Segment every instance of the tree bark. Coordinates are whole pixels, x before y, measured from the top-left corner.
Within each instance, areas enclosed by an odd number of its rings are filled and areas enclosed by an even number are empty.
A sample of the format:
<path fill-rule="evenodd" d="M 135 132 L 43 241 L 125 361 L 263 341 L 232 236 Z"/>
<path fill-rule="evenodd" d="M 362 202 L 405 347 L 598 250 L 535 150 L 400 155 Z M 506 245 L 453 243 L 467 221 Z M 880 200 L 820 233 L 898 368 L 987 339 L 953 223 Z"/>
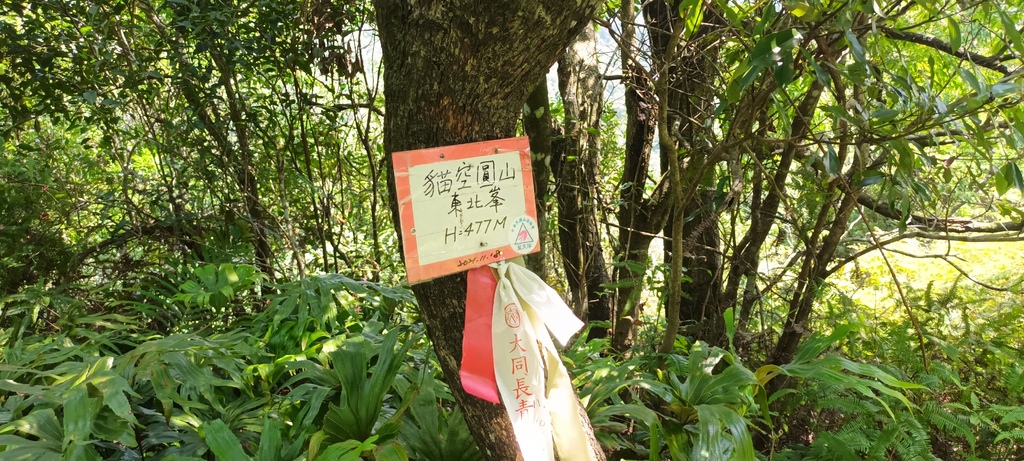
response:
<path fill-rule="evenodd" d="M 553 123 L 550 111 L 549 98 L 546 75 L 542 75 L 537 84 L 527 99 L 522 117 L 524 130 L 530 139 L 531 161 L 533 170 L 534 188 L 536 196 L 537 223 L 542 235 L 547 235 L 548 226 L 547 222 L 548 192 L 551 174 Z M 546 259 L 547 246 L 542 237 L 540 244 L 540 251 L 525 256 L 526 267 L 547 282 L 548 278 Z"/>
<path fill-rule="evenodd" d="M 609 321 L 611 317 L 611 298 L 606 287 L 609 281 L 598 224 L 599 202 L 598 186 L 600 151 L 600 124 L 603 107 L 603 84 L 597 60 L 597 41 L 595 29 L 588 24 L 576 38 L 558 62 L 558 77 L 565 113 L 563 147 L 559 161 L 557 195 L 559 210 L 559 238 L 565 270 L 576 313 L 591 321 Z M 589 335 L 591 339 L 607 336 L 607 328 L 592 328 Z"/>
<path fill-rule="evenodd" d="M 664 219 L 668 213 L 652 216 L 654 209 L 667 209 L 667 200 L 645 199 L 644 195 L 650 164 L 650 157 L 656 125 L 656 101 L 652 84 L 639 65 L 634 47 L 636 10 L 633 2 L 622 2 L 620 9 L 622 28 L 620 40 L 620 59 L 625 85 L 624 103 L 626 118 L 625 146 L 622 175 L 618 186 L 620 202 L 617 217 L 619 226 L 617 255 L 620 260 L 614 270 L 613 279 L 617 284 L 615 299 L 616 314 L 613 320 L 613 348 L 618 351 L 625 351 L 631 346 L 634 329 L 634 320 L 638 319 L 641 312 L 640 296 L 642 292 L 644 279 L 650 264 L 649 247 L 656 233 L 665 226 Z M 659 197 L 669 196 L 663 193 Z"/>
<path fill-rule="evenodd" d="M 390 157 L 392 152 L 514 136 L 516 123 L 526 97 L 571 39 L 578 34 L 598 5 L 593 0 L 527 0 L 500 2 L 469 0 L 447 1 L 413 0 L 374 0 L 383 53 L 386 114 L 384 120 L 384 146 L 387 153 L 391 209 L 395 224 L 398 219 Z M 515 460 L 522 459 L 504 408 L 465 394 L 457 371 L 461 356 L 466 290 L 465 272 L 414 285 L 413 290 L 444 375 L 458 404 L 463 408 L 470 431 L 488 460 Z"/>
<path fill-rule="evenodd" d="M 645 3 L 645 14 L 651 25 L 650 44 L 665 75 L 658 77 L 668 79 L 667 94 L 659 98 L 659 105 L 666 105 L 669 128 L 678 145 L 678 155 L 682 156 L 681 186 L 685 192 L 677 209 L 685 215 L 686 225 L 682 235 L 683 264 L 691 281 L 683 282 L 678 310 L 682 324 L 695 325 L 694 336 L 715 345 L 724 344 L 724 324 L 720 300 L 722 292 L 722 263 L 718 222 L 719 214 L 713 203 L 714 191 L 707 188 L 715 184 L 714 173 L 710 166 L 714 136 L 706 121 L 712 117 L 716 106 L 715 95 L 717 52 L 721 45 L 717 35 L 721 20 L 714 8 L 705 8 L 703 24 L 685 38 L 678 7 L 674 3 L 662 0 Z M 668 150 L 660 149 L 662 171 L 668 171 L 671 160 L 667 155 Z M 665 261 L 671 261 L 676 257 L 670 249 L 678 246 L 666 246 Z M 673 39 L 677 39 L 679 49 L 672 50 Z M 670 228 L 665 228 L 665 235 L 673 234 Z"/>

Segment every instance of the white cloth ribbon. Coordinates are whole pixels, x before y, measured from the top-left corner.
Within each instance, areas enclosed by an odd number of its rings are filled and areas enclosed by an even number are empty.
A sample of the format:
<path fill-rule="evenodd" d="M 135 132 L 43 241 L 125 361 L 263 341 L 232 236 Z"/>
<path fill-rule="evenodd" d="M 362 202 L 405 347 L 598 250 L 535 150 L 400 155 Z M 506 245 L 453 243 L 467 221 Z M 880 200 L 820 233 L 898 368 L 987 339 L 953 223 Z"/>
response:
<path fill-rule="evenodd" d="M 521 266 L 503 261 L 490 266 L 496 270 L 498 283 L 494 304 L 492 331 L 495 376 L 501 398 L 508 414 L 525 461 L 554 461 L 556 451 L 561 460 L 592 460 L 593 456 L 579 415 L 580 409 L 571 381 L 552 340 L 552 336 L 563 346 L 583 325 L 556 292 L 535 274 Z"/>

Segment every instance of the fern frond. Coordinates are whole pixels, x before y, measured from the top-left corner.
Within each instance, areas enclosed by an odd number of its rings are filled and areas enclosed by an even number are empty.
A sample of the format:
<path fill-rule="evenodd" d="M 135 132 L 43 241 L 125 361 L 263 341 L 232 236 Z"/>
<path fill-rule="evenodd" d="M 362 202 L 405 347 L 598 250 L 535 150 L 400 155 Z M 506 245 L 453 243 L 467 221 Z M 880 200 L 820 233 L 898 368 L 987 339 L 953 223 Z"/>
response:
<path fill-rule="evenodd" d="M 976 437 L 972 429 L 969 424 L 969 417 L 952 413 L 935 402 L 930 401 L 925 403 L 921 407 L 922 413 L 929 423 L 930 423 L 943 433 L 952 435 L 967 440 L 973 453 L 976 447 Z"/>
<path fill-rule="evenodd" d="M 867 427 L 869 426 L 866 422 L 871 420 L 868 418 L 859 418 L 852 423 L 846 425 L 831 436 L 836 440 L 841 441 L 846 447 L 859 452 L 867 452 L 871 447 L 871 441 L 874 437 L 877 431 L 872 427 Z"/>
<path fill-rule="evenodd" d="M 1006 374 L 1002 381 L 1002 383 L 1010 393 L 1015 394 L 1024 393 L 1024 367 L 1011 367 Z"/>
<path fill-rule="evenodd" d="M 1013 439 L 1024 440 L 1024 429 L 1017 429 L 1015 430 L 1000 432 L 993 441 L 997 443 L 1003 440 L 1008 439 Z"/>
<path fill-rule="evenodd" d="M 930 455 L 930 437 L 923 427 L 916 419 L 912 418 L 905 414 L 901 414 L 901 420 L 898 426 L 900 430 L 893 448 L 902 460 L 913 460 L 924 459 Z"/>
<path fill-rule="evenodd" d="M 855 451 L 855 447 L 848 444 L 848 440 L 844 438 L 828 432 L 819 433 L 817 439 L 812 443 L 810 452 L 806 459 L 828 460 L 835 461 L 858 461 L 863 458 Z"/>
<path fill-rule="evenodd" d="M 817 402 L 818 407 L 824 409 L 833 409 L 841 411 L 845 415 L 859 414 L 864 415 L 873 414 L 879 411 L 879 408 L 866 399 L 856 397 L 847 395 L 840 395 L 836 396 L 823 398 Z"/>
<path fill-rule="evenodd" d="M 1024 406 L 1013 407 L 997 406 L 993 406 L 992 409 L 997 411 L 996 412 L 1001 416 L 1000 423 L 1004 425 L 1013 423 L 1024 420 Z"/>
<path fill-rule="evenodd" d="M 896 443 L 900 432 L 898 428 L 894 426 L 890 426 L 882 430 L 874 440 L 868 451 L 868 458 L 873 459 L 889 459 L 886 455 L 893 447 Z"/>

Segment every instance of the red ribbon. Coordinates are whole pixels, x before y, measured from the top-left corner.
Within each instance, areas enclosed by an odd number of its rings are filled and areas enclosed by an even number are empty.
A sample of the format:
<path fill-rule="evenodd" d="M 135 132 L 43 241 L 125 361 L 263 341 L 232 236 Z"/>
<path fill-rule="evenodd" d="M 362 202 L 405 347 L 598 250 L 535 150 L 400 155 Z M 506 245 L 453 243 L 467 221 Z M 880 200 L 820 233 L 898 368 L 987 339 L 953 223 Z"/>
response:
<path fill-rule="evenodd" d="M 492 334 L 492 323 L 495 293 L 497 288 L 497 282 L 488 266 L 484 266 L 469 270 L 467 276 L 467 288 L 465 325 L 463 334 L 462 359 L 460 374 L 463 387 L 467 393 L 496 404 L 500 403 L 494 369 Z"/>

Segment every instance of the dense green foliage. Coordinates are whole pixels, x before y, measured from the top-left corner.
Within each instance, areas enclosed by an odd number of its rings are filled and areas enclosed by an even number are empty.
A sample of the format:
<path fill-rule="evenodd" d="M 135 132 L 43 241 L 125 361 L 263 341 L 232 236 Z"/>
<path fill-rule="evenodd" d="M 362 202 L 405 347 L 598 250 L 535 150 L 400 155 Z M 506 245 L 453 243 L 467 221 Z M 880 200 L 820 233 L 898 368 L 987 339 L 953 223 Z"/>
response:
<path fill-rule="evenodd" d="M 623 75 L 604 79 L 639 95 L 640 104 L 612 102 L 583 133 L 594 136 L 589 153 L 601 153 L 593 182 L 572 183 L 565 172 L 577 156 L 551 159 L 553 186 L 542 192 L 544 208 L 557 216 L 560 190 L 593 187 L 592 202 L 581 209 L 601 226 L 593 242 L 608 262 L 599 290 L 580 289 L 553 219 L 547 223 L 545 265 L 549 282 L 576 304 L 609 305 L 611 322 L 594 322 L 562 355 L 598 439 L 610 459 L 1001 460 L 1024 459 L 1024 273 L 1020 271 L 1024 143 L 1022 6 L 1019 2 L 851 1 L 606 3 L 596 19 Z M 403 270 L 388 205 L 387 168 L 381 137 L 385 105 L 372 6 L 366 2 L 42 0 L 6 2 L 0 10 L 0 459 L 483 460 L 435 359 Z M 554 150 L 574 141 L 572 106 L 553 100 Z M 651 165 L 652 142 L 630 143 L 641 124 L 658 140 L 664 170 Z M 658 235 L 682 243 L 681 252 L 648 249 Z M 623 22 L 651 27 L 631 36 Z M 565 101 L 601 95 L 565 93 Z"/>

